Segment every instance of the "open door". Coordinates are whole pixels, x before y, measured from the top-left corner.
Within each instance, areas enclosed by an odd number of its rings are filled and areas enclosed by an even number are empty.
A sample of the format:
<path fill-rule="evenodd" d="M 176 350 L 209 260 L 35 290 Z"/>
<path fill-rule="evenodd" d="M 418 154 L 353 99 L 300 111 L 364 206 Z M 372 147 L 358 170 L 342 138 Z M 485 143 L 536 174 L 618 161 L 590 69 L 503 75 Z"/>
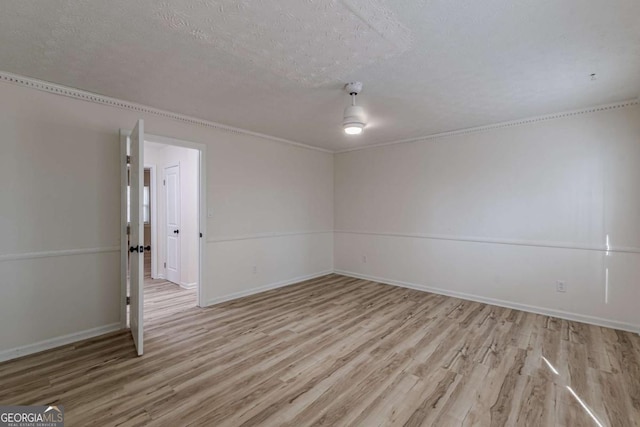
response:
<path fill-rule="evenodd" d="M 130 327 L 134 342 L 139 356 L 143 354 L 143 314 L 144 294 L 143 290 L 144 270 L 144 234 L 143 211 L 144 165 L 144 121 L 139 119 L 130 136 L 130 230 L 129 243 L 130 293 Z"/>

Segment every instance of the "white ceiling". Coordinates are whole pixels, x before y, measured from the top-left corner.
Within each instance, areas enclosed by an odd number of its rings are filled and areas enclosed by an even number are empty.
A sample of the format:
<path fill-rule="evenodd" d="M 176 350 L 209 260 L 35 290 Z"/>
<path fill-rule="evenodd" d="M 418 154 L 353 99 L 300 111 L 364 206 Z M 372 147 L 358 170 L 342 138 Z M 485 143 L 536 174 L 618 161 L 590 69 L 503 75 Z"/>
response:
<path fill-rule="evenodd" d="M 333 150 L 392 141 L 635 98 L 640 94 L 640 0 L 487 0 L 481 1 L 421 0 L 164 0 L 120 0 L 98 1 L 74 0 L 2 0 L 0 19 L 0 69 L 188 115 Z M 364 135 L 347 138 L 341 130 L 342 111 L 350 99 L 341 89 L 348 80 L 363 80 L 365 87 L 358 100 L 370 117 Z M 597 73 L 597 81 L 590 80 L 590 73 Z"/>

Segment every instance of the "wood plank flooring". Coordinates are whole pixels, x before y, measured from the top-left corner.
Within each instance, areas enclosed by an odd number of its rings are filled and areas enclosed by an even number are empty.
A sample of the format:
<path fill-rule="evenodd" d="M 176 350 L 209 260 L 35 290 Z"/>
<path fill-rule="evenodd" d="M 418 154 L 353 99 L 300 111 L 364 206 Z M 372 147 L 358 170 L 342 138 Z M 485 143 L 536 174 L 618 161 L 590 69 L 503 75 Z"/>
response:
<path fill-rule="evenodd" d="M 640 337 L 634 334 L 335 275 L 331 275 L 204 309 L 195 307 L 195 294 L 164 282 L 147 285 L 145 356 L 136 358 L 129 334 L 124 331 L 1 364 L 0 404 L 60 404 L 65 406 L 67 426 L 115 425 L 200 426 L 295 426 L 342 425 L 365 426 L 392 425 L 419 426 L 640 426 Z"/>

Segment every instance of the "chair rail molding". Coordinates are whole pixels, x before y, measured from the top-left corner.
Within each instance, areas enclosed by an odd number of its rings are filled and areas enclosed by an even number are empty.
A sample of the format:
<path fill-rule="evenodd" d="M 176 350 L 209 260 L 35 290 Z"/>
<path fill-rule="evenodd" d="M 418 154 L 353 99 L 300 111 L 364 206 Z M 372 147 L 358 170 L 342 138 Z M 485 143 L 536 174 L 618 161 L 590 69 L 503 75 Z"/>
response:
<path fill-rule="evenodd" d="M 335 234 L 344 234 L 363 235 L 404 238 L 453 241 L 474 243 L 493 244 L 547 248 L 605 252 L 624 253 L 640 253 L 640 247 L 631 247 L 596 245 L 586 245 L 568 242 L 539 241 L 518 239 L 510 239 L 464 236 L 413 233 L 397 232 L 385 232 L 350 230 L 335 230 Z"/>
<path fill-rule="evenodd" d="M 229 236 L 224 236 L 214 237 L 207 239 L 207 243 L 215 243 L 245 240 L 276 238 L 294 236 L 304 235 L 321 234 L 333 234 L 334 230 L 312 230 L 310 231 L 301 231 L 279 232 L 273 232 L 250 234 L 245 235 Z"/>
<path fill-rule="evenodd" d="M 32 259 L 45 258 L 71 256 L 117 252 L 121 251 L 119 246 L 108 246 L 106 247 L 85 248 L 71 249 L 66 249 L 45 251 L 4 254 L 0 255 L 0 262 L 24 260 Z"/>

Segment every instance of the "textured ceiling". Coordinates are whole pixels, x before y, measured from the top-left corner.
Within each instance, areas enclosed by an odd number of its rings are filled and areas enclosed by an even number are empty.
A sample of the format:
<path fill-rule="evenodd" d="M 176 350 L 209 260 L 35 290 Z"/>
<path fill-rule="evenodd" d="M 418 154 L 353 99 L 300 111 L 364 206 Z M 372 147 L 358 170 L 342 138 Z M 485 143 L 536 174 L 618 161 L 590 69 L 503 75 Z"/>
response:
<path fill-rule="evenodd" d="M 640 94 L 640 4 L 638 0 L 487 0 L 483 1 L 417 0 L 239 0 L 121 0 L 99 1 L 73 0 L 2 0 L 0 19 L 0 69 L 188 115 L 334 150 L 409 138 L 635 98 Z M 363 136 L 347 137 L 341 131 L 342 110 L 350 101 L 341 88 L 349 80 L 363 80 L 365 87 L 358 100 L 366 109 L 370 120 Z"/>

